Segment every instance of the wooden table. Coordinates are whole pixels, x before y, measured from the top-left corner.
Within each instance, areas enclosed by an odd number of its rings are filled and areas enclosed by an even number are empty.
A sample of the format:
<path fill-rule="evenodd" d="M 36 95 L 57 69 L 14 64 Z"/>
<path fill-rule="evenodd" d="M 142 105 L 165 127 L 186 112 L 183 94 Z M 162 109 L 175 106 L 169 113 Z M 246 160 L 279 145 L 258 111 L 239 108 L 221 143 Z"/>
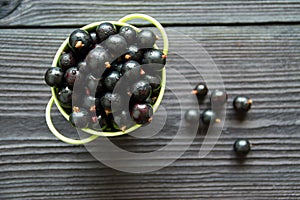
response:
<path fill-rule="evenodd" d="M 179 1 L 175 0 L 161 1 L 113 1 L 92 0 L 86 1 L 62 0 L 0 0 L 0 7 L 0 155 L 0 200 L 15 199 L 132 199 L 281 199 L 300 199 L 300 107 L 299 103 L 300 95 L 300 2 L 295 0 L 228 1 Z M 57 49 L 72 30 L 95 21 L 108 20 L 116 20 L 127 14 L 136 12 L 148 14 L 156 18 L 169 30 L 184 32 L 202 45 L 212 57 L 219 69 L 229 96 L 228 111 L 224 130 L 216 146 L 207 157 L 199 160 L 197 152 L 205 133 L 201 128 L 193 144 L 181 158 L 168 167 L 154 172 L 142 174 L 133 174 L 117 171 L 102 164 L 91 156 L 84 147 L 67 145 L 59 141 L 51 134 L 46 125 L 44 114 L 45 107 L 51 95 L 50 88 L 45 85 L 43 77 L 45 71 L 50 65 Z M 231 103 L 233 98 L 239 94 L 246 94 L 254 100 L 253 108 L 243 122 L 236 119 Z M 158 141 L 136 140 L 126 136 L 113 139 L 125 146 L 136 146 L 141 150 L 154 150 L 164 145 L 171 135 L 165 134 Z M 249 139 L 254 146 L 244 161 L 237 159 L 232 149 L 233 142 L 241 137 Z M 56 125 L 64 132 L 73 136 L 74 132 L 57 111 L 54 115 Z M 177 59 L 168 59 L 171 64 L 176 65 Z M 209 106 L 207 101 L 200 109 Z M 187 64 L 181 62 L 182 68 Z"/>

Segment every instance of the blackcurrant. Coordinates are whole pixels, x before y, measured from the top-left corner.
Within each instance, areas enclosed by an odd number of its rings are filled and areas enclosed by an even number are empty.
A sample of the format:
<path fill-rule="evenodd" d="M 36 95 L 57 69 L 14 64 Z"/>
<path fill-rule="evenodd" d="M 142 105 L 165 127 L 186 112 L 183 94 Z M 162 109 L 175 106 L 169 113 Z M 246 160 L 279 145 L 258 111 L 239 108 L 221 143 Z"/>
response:
<path fill-rule="evenodd" d="M 144 125 L 150 123 L 152 120 L 153 110 L 151 106 L 152 105 L 146 104 L 136 104 L 132 107 L 131 112 L 131 116 L 134 121 L 138 124 L 142 124 Z"/>
<path fill-rule="evenodd" d="M 87 31 L 81 29 L 77 29 L 70 34 L 69 41 L 69 45 L 73 52 L 82 57 L 84 57 L 90 49 L 92 45 L 92 39 L 90 35 Z"/>
<path fill-rule="evenodd" d="M 110 58 L 109 54 L 106 49 L 105 49 L 101 46 L 97 46 L 92 50 L 90 51 L 86 57 L 86 65 L 90 73 L 91 73 L 98 78 L 99 78 L 104 71 L 105 69 L 110 67 Z"/>
<path fill-rule="evenodd" d="M 124 37 L 120 35 L 111 35 L 105 42 L 105 46 L 113 56 L 116 56 L 113 58 L 119 57 L 121 55 L 126 53 L 127 51 L 127 43 Z"/>
<path fill-rule="evenodd" d="M 153 71 L 157 71 L 162 70 L 162 69 L 166 63 L 166 55 L 161 51 L 156 49 L 152 49 L 145 52 L 142 60 L 143 66 L 142 64 L 142 69 L 147 73 L 153 73 Z"/>
<path fill-rule="evenodd" d="M 94 75 L 90 74 L 89 73 L 86 77 L 86 81 L 85 81 L 87 89 L 89 90 L 90 95 L 92 95 L 96 94 L 97 89 L 100 79 L 101 78 L 96 78 Z"/>
<path fill-rule="evenodd" d="M 99 41 L 98 42 L 98 37 L 96 33 L 97 32 L 91 32 L 90 35 L 92 39 L 92 42 L 95 46 Z"/>
<path fill-rule="evenodd" d="M 139 48 L 153 48 L 153 46 L 155 43 L 157 39 L 157 37 L 152 31 L 148 30 L 143 30 L 138 33 L 137 38 Z"/>
<path fill-rule="evenodd" d="M 201 119 L 203 123 L 203 124 L 208 125 L 209 125 L 212 120 L 213 123 L 217 122 L 218 124 L 220 121 L 220 119 L 218 119 L 215 112 L 209 109 L 208 109 L 204 111 L 203 112 L 201 115 Z"/>
<path fill-rule="evenodd" d="M 91 111 L 91 112 L 95 112 L 96 110 L 96 104 L 95 106 L 96 98 L 93 96 L 85 96 L 84 95 L 83 100 L 82 106 L 87 109 Z"/>
<path fill-rule="evenodd" d="M 105 22 L 101 23 L 101 24 L 97 26 L 96 31 L 98 38 L 100 41 L 100 43 L 107 39 L 108 37 L 117 33 L 117 31 L 115 25 L 112 24 L 108 22 Z"/>
<path fill-rule="evenodd" d="M 236 140 L 233 146 L 235 152 L 240 155 L 246 155 L 251 150 L 251 146 L 250 142 L 246 139 L 240 139 Z"/>
<path fill-rule="evenodd" d="M 224 105 L 227 101 L 228 97 L 227 93 L 224 91 L 219 90 L 215 90 L 211 93 L 211 97 L 210 99 L 212 104 L 214 104 L 216 106 L 220 106 Z"/>
<path fill-rule="evenodd" d="M 128 44 L 132 44 L 136 43 L 137 38 L 137 34 L 135 30 L 132 27 L 128 26 L 124 26 L 120 28 L 119 33 L 121 35 L 125 38 Z"/>
<path fill-rule="evenodd" d="M 192 124 L 199 123 L 200 118 L 200 114 L 199 110 L 191 109 L 190 109 L 185 112 L 185 116 L 184 116 L 187 123 Z"/>
<path fill-rule="evenodd" d="M 207 94 L 208 93 L 208 89 L 205 83 L 198 83 L 195 87 L 192 92 L 194 94 L 199 98 L 197 99 L 203 99 Z"/>
<path fill-rule="evenodd" d="M 120 78 L 120 73 L 116 71 L 111 71 L 104 79 L 104 84 L 107 89 L 111 91 L 112 91 L 119 80 Z"/>
<path fill-rule="evenodd" d="M 89 120 L 88 117 L 88 112 L 84 109 L 80 109 L 79 111 L 79 107 L 78 109 L 73 109 L 77 111 L 73 111 L 69 118 L 69 120 L 71 123 L 73 127 L 82 128 L 87 128 Z"/>
<path fill-rule="evenodd" d="M 239 112 L 248 112 L 250 110 L 252 103 L 252 99 L 249 98 L 245 96 L 237 96 L 233 101 L 233 105 L 235 110 Z"/>
<path fill-rule="evenodd" d="M 132 94 L 132 98 L 136 101 L 141 102 L 145 100 L 151 95 L 151 91 L 152 89 L 149 83 L 150 82 L 148 82 L 144 80 L 140 80 L 132 86 L 131 92 Z"/>
<path fill-rule="evenodd" d="M 59 61 L 59 66 L 64 70 L 62 71 L 66 71 L 68 68 L 73 67 L 76 65 L 76 60 L 72 52 L 66 53 L 65 52 L 60 56 Z"/>
<path fill-rule="evenodd" d="M 143 49 L 139 49 L 136 45 L 131 45 L 128 47 L 128 51 L 126 55 L 125 53 L 125 59 L 128 60 L 134 60 L 138 62 L 141 62 L 144 52 L 144 50 Z"/>
<path fill-rule="evenodd" d="M 66 72 L 64 76 L 65 76 L 65 79 L 68 86 L 72 89 L 76 80 L 76 77 L 80 76 L 78 75 L 80 74 L 78 69 L 76 68 L 78 67 L 73 67 L 69 68 Z"/>
<path fill-rule="evenodd" d="M 144 79 L 148 82 L 149 82 L 151 86 L 153 91 L 156 91 L 160 89 L 161 85 L 161 78 L 158 76 L 145 75 Z"/>
<path fill-rule="evenodd" d="M 101 97 L 100 101 L 101 105 L 104 110 L 106 114 L 108 114 L 112 112 L 118 111 L 120 108 L 121 110 L 121 96 L 119 94 L 115 93 L 112 93 L 108 92 L 103 96 Z M 112 104 L 114 104 L 114 109 L 116 109 L 116 110 L 112 110 Z"/>
<path fill-rule="evenodd" d="M 132 60 L 131 60 L 127 61 L 127 62 L 123 64 L 122 69 L 122 74 L 126 76 L 126 77 L 131 79 L 132 78 L 136 78 L 140 76 L 141 74 L 141 68 L 140 64 L 136 61 Z"/>
<path fill-rule="evenodd" d="M 46 83 L 51 87 L 59 87 L 61 86 L 63 82 L 64 74 L 61 68 L 57 67 L 52 67 L 48 69 L 45 74 L 44 78 Z"/>
<path fill-rule="evenodd" d="M 116 61 L 111 64 L 111 69 L 114 71 L 116 71 L 120 73 L 121 75 L 122 71 L 123 63 L 122 62 L 118 62 Z"/>
<path fill-rule="evenodd" d="M 67 108 L 73 107 L 72 106 L 72 93 L 73 93 L 71 89 L 69 87 L 65 87 L 60 89 L 57 95 L 57 97 L 59 101 L 61 106 Z"/>

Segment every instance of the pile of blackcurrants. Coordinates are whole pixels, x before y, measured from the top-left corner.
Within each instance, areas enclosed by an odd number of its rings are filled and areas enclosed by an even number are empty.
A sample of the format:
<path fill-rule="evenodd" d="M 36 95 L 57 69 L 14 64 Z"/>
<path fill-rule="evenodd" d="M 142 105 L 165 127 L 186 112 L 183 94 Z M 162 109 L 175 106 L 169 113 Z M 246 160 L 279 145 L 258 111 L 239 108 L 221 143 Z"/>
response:
<path fill-rule="evenodd" d="M 152 106 L 155 104 L 161 89 L 162 71 L 166 62 L 166 56 L 161 50 L 154 48 L 158 37 L 150 30 L 142 30 L 138 32 L 134 27 L 128 26 L 118 26 L 108 22 L 103 22 L 93 29 L 87 30 L 77 29 L 70 34 L 68 46 L 61 55 L 56 66 L 50 68 L 46 71 L 45 78 L 46 83 L 55 89 L 56 96 L 62 108 L 70 115 L 69 120 L 74 127 L 81 128 L 89 128 L 98 131 L 124 131 L 136 124 L 140 124 L 145 125 L 151 121 L 153 112 Z"/>

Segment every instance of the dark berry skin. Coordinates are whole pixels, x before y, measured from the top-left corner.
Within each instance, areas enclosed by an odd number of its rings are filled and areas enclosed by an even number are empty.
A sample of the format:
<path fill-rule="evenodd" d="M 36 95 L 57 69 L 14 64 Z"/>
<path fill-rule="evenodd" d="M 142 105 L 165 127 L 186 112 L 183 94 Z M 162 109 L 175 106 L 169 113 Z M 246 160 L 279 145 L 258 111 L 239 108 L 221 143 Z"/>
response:
<path fill-rule="evenodd" d="M 65 87 L 63 88 L 58 92 L 57 97 L 59 101 L 61 106 L 65 108 L 71 108 L 72 106 L 72 91 L 69 87 Z"/>
<path fill-rule="evenodd" d="M 75 112 L 73 111 L 69 118 L 69 120 L 71 123 L 73 127 L 80 128 L 87 128 L 89 120 L 88 113 L 85 109 L 80 109 L 80 111 Z"/>
<path fill-rule="evenodd" d="M 151 95 L 151 91 L 152 89 L 149 83 L 150 82 L 148 82 L 144 80 L 140 80 L 132 86 L 132 97 L 135 101 L 139 102 L 143 102 L 144 101 Z"/>
<path fill-rule="evenodd" d="M 87 68 L 86 63 L 85 61 L 81 61 L 83 62 L 79 62 L 77 65 L 78 70 L 79 69 L 80 74 L 87 74 L 88 72 Z"/>
<path fill-rule="evenodd" d="M 85 96 L 81 99 L 83 100 L 82 106 L 87 109 L 91 111 L 91 112 L 95 112 L 96 110 L 95 101 L 96 103 L 96 98 L 92 96 Z"/>
<path fill-rule="evenodd" d="M 121 96 L 119 94 L 115 93 L 111 94 L 113 93 L 108 92 L 102 97 L 101 97 L 100 101 L 101 105 L 104 110 L 106 114 L 108 114 L 112 112 L 112 106 L 111 108 L 112 104 L 116 105 L 113 107 L 117 109 L 118 110 L 114 110 L 114 112 L 119 110 L 121 107 Z"/>
<path fill-rule="evenodd" d="M 120 78 L 120 73 L 116 71 L 111 71 L 104 79 L 104 84 L 107 89 L 111 91 L 112 91 L 119 80 Z"/>
<path fill-rule="evenodd" d="M 125 59 L 128 60 L 134 60 L 138 62 L 141 62 L 144 52 L 144 50 L 139 48 L 135 45 L 130 45 L 128 48 L 128 52 L 125 56 Z"/>
<path fill-rule="evenodd" d="M 189 109 L 191 110 L 187 110 L 184 117 L 185 117 L 186 122 L 190 124 L 200 123 L 199 122 L 200 118 L 200 114 L 199 110 Z"/>
<path fill-rule="evenodd" d="M 220 122 L 220 119 L 217 118 L 215 112 L 209 109 L 208 109 L 204 111 L 201 116 L 201 121 L 202 119 L 203 124 L 208 125 L 209 125 L 212 120 L 213 124 L 215 122 Z"/>
<path fill-rule="evenodd" d="M 95 94 L 98 86 L 98 84 L 100 80 L 101 79 L 97 78 L 91 74 L 88 74 L 86 77 L 85 84 L 86 82 L 86 87 L 89 91 L 87 92 L 91 93 L 88 95 L 92 95 Z"/>
<path fill-rule="evenodd" d="M 248 154 L 251 149 L 251 145 L 249 141 L 246 139 L 239 139 L 237 140 L 236 140 L 233 146 L 235 152 L 239 155 L 244 155 Z"/>
<path fill-rule="evenodd" d="M 90 51 L 86 57 L 86 66 L 89 71 L 89 73 L 92 73 L 95 77 L 99 78 L 104 71 L 107 67 L 110 67 L 110 57 L 106 49 L 105 49 L 101 46 L 96 46 L 95 48 Z"/>
<path fill-rule="evenodd" d="M 119 33 L 119 34 L 125 38 L 128 44 L 132 44 L 136 43 L 137 39 L 137 34 L 136 32 L 132 27 L 128 26 L 124 26 L 120 28 Z"/>
<path fill-rule="evenodd" d="M 78 69 L 76 68 L 78 67 L 73 67 L 69 68 L 66 72 L 64 76 L 65 76 L 65 80 L 69 88 L 70 87 L 72 89 L 76 80 L 77 76 L 78 77 L 80 73 Z"/>
<path fill-rule="evenodd" d="M 161 81 L 160 77 L 157 76 L 145 75 L 144 80 L 145 80 L 150 83 L 150 85 L 153 91 L 156 91 L 160 89 L 161 85 Z"/>
<path fill-rule="evenodd" d="M 105 23 L 101 23 L 98 27 L 97 25 L 96 32 L 96 33 L 98 37 L 100 43 L 107 39 L 108 37 L 117 33 L 117 31 L 115 25 L 112 24 L 108 22 L 103 22 Z"/>
<path fill-rule="evenodd" d="M 141 48 L 153 48 L 154 43 L 155 45 L 156 40 L 156 36 L 152 31 L 148 30 L 143 30 L 139 32 L 137 36 L 138 46 Z"/>
<path fill-rule="evenodd" d="M 113 58 L 116 58 L 123 54 L 125 54 L 127 51 L 127 43 L 124 37 L 120 35 L 111 35 L 105 42 L 105 46 L 108 50 L 113 56 Z"/>
<path fill-rule="evenodd" d="M 59 61 L 59 65 L 63 70 L 64 71 L 65 71 L 71 67 L 74 67 L 76 64 L 76 60 L 72 52 L 68 52 L 70 53 L 64 53 L 60 56 Z"/>
<path fill-rule="evenodd" d="M 249 98 L 245 96 L 237 96 L 233 101 L 233 105 L 235 110 L 238 112 L 244 113 L 249 111 L 251 107 L 252 103 L 252 99 Z"/>
<path fill-rule="evenodd" d="M 44 78 L 46 83 L 51 87 L 59 87 L 61 86 L 63 82 L 64 74 L 61 68 L 57 67 L 52 67 L 48 69 L 45 74 Z"/>
<path fill-rule="evenodd" d="M 122 70 L 122 74 L 126 76 L 126 77 L 131 79 L 132 78 L 136 78 L 140 76 L 141 74 L 141 67 L 139 63 L 133 60 L 130 60 L 123 64 Z"/>
<path fill-rule="evenodd" d="M 95 45 L 100 41 L 98 41 L 98 37 L 96 33 L 97 32 L 91 32 L 90 35 L 92 39 L 92 44 Z"/>
<path fill-rule="evenodd" d="M 198 99 L 202 99 L 207 95 L 208 91 L 208 89 L 205 83 L 198 83 L 193 90 L 192 93 L 196 95 Z"/>
<path fill-rule="evenodd" d="M 92 45 L 92 39 L 90 35 L 87 31 L 79 29 L 77 29 L 70 34 L 69 41 L 69 45 L 73 52 L 80 56 L 80 57 L 84 57 L 90 49 Z"/>
<path fill-rule="evenodd" d="M 166 63 L 166 57 L 163 53 L 162 51 L 156 49 L 152 49 L 145 52 L 142 60 L 143 66 L 142 64 L 142 69 L 147 73 L 152 74 L 156 72 L 154 71 L 159 71 L 163 69 L 163 68 Z"/>
<path fill-rule="evenodd" d="M 138 124 L 146 125 L 152 121 L 153 110 L 151 106 L 152 105 L 146 104 L 136 104 L 132 107 L 131 112 L 131 116 L 134 121 Z"/>
<path fill-rule="evenodd" d="M 217 106 L 221 106 L 225 104 L 227 102 L 228 96 L 226 92 L 224 91 L 218 90 L 214 90 L 211 95 L 211 103 L 212 103 Z"/>
<path fill-rule="evenodd" d="M 121 62 L 113 62 L 111 65 L 111 70 L 119 72 L 121 75 L 122 71 L 123 63 Z"/>

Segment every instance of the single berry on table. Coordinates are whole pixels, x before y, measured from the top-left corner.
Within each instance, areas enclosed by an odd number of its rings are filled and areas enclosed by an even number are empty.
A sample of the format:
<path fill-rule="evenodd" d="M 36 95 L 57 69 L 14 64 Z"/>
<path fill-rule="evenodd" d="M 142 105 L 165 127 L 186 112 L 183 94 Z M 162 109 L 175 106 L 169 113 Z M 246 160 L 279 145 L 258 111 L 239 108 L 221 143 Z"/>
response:
<path fill-rule="evenodd" d="M 82 57 L 85 56 L 92 46 L 92 39 L 90 35 L 87 31 L 81 29 L 77 29 L 70 34 L 69 41 L 69 45 L 73 52 Z"/>
<path fill-rule="evenodd" d="M 212 104 L 216 105 L 217 106 L 221 106 L 225 104 L 227 102 L 228 96 L 226 92 L 221 90 L 215 90 L 211 93 L 211 97 L 210 99 Z"/>
<path fill-rule="evenodd" d="M 98 27 L 97 25 L 96 32 L 96 33 L 100 42 L 101 42 L 105 41 L 108 37 L 117 33 L 117 31 L 115 25 L 112 24 L 108 22 L 103 22 L 105 23 L 101 23 Z"/>
<path fill-rule="evenodd" d="M 65 79 L 68 86 L 72 89 L 73 87 L 77 77 L 78 77 L 80 73 L 78 69 L 76 68 L 78 67 L 72 67 L 70 68 L 66 71 L 66 72 L 64 76 L 65 76 Z"/>
<path fill-rule="evenodd" d="M 152 105 L 146 104 L 136 104 L 132 107 L 131 112 L 131 116 L 134 121 L 138 124 L 146 125 L 152 121 L 153 110 L 151 106 Z"/>
<path fill-rule="evenodd" d="M 89 120 L 88 117 L 88 112 L 84 109 L 79 109 L 78 107 L 74 107 L 73 111 L 70 116 L 69 119 L 69 120 L 71 123 L 73 127 L 82 128 L 87 128 Z"/>
<path fill-rule="evenodd" d="M 199 110 L 194 109 L 190 109 L 185 112 L 185 116 L 184 116 L 187 123 L 192 124 L 199 123 L 200 118 L 200 114 Z"/>
<path fill-rule="evenodd" d="M 203 112 L 201 116 L 201 119 L 203 123 L 203 124 L 208 125 L 211 123 L 209 122 L 217 123 L 221 122 L 220 121 L 219 117 L 218 119 L 215 112 L 209 109 L 208 109 L 204 111 Z"/>
<path fill-rule="evenodd" d="M 59 66 L 63 69 L 61 70 L 65 71 L 70 68 L 75 66 L 76 64 L 76 60 L 72 52 L 67 52 L 69 53 L 63 52 L 59 59 Z"/>
<path fill-rule="evenodd" d="M 139 48 L 153 48 L 153 46 L 155 43 L 157 39 L 157 36 L 150 30 L 144 30 L 140 31 L 137 35 L 137 39 Z"/>
<path fill-rule="evenodd" d="M 46 71 L 44 78 L 45 78 L 45 80 L 46 84 L 50 86 L 51 87 L 60 87 L 63 83 L 64 74 L 61 68 L 57 67 L 52 67 L 50 68 Z"/>
<path fill-rule="evenodd" d="M 192 92 L 194 94 L 199 98 L 197 99 L 203 99 L 207 94 L 208 93 L 208 89 L 205 83 L 198 83 L 195 87 Z"/>
<path fill-rule="evenodd" d="M 253 100 L 245 96 L 238 96 L 233 100 L 233 104 L 234 108 L 236 111 L 244 113 L 249 111 L 251 107 Z"/>
<path fill-rule="evenodd" d="M 246 139 L 240 139 L 236 140 L 233 146 L 234 147 L 234 151 L 238 154 L 242 155 L 246 155 L 251 150 L 251 146 L 250 142 Z"/>
<path fill-rule="evenodd" d="M 128 26 L 124 26 L 120 28 L 119 33 L 119 34 L 125 38 L 128 44 L 132 44 L 136 43 L 137 39 L 137 34 L 136 32 L 132 27 Z"/>

